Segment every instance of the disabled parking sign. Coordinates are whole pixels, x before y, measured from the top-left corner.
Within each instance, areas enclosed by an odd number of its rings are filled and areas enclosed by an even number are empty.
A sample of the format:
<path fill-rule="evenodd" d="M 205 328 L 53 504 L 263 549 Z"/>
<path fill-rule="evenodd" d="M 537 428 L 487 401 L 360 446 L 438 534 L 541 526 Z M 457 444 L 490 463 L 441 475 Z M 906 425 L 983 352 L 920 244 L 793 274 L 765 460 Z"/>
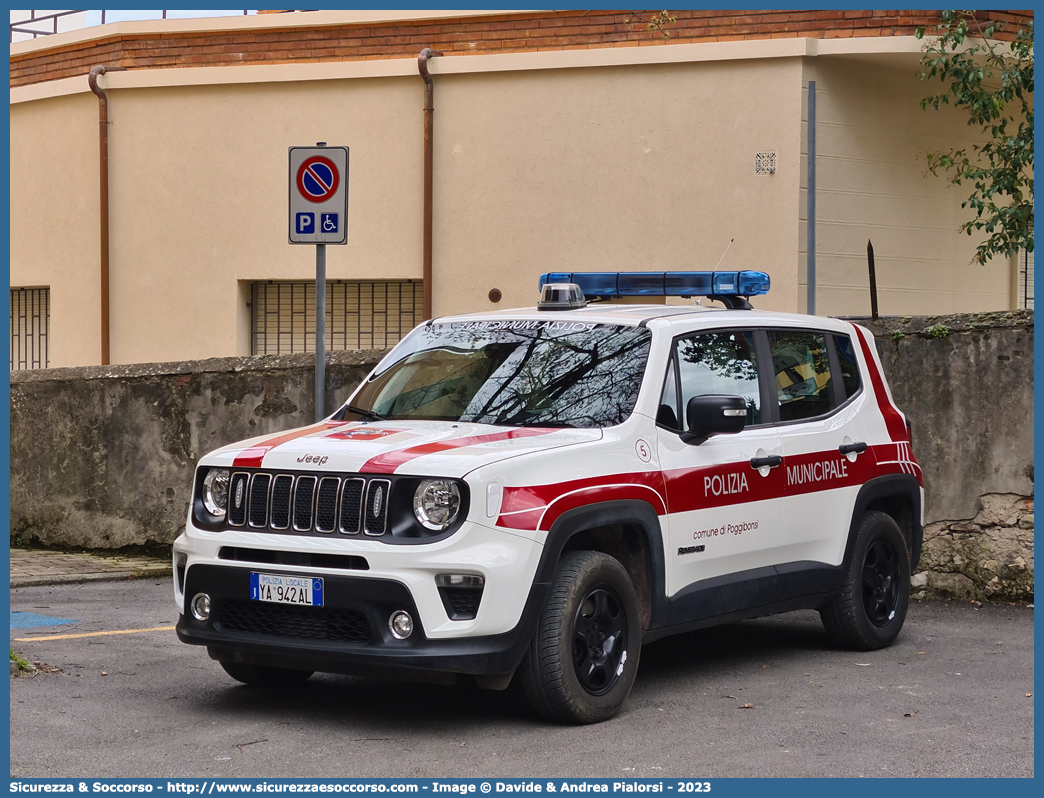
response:
<path fill-rule="evenodd" d="M 345 147 L 290 147 L 289 152 L 289 244 L 347 244 L 348 181 L 349 149 Z"/>

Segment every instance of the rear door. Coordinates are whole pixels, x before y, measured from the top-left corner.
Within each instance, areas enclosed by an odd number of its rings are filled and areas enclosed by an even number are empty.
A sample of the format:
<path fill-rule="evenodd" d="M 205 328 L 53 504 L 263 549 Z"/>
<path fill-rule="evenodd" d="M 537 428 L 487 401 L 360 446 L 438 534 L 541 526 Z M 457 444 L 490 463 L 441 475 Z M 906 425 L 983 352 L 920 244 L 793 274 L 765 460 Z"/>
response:
<path fill-rule="evenodd" d="M 872 455 L 867 450 L 867 436 L 859 413 L 863 400 L 851 340 L 845 335 L 805 329 L 771 329 L 766 331 L 772 376 L 773 414 L 778 420 L 777 427 L 783 447 L 786 500 L 783 516 L 782 544 L 776 554 L 778 563 L 822 563 L 837 565 L 842 561 L 856 495 L 868 476 Z"/>

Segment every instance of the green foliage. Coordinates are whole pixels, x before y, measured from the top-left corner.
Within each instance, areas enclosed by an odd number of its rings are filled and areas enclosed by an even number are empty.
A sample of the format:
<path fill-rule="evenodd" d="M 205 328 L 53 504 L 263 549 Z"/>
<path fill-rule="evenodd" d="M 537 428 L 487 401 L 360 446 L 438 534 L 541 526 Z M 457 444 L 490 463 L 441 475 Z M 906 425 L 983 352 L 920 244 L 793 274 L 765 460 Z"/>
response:
<path fill-rule="evenodd" d="M 1033 210 L 1033 86 L 1034 80 L 1033 21 L 1020 25 L 1011 44 L 992 38 L 1002 29 L 1000 21 L 979 22 L 974 11 L 942 11 L 941 23 L 930 34 L 937 37 L 926 42 L 919 75 L 922 80 L 940 79 L 945 89 L 922 100 L 922 109 L 948 104 L 968 114 L 968 125 L 979 129 L 986 138 L 985 143 L 955 150 L 928 154 L 928 169 L 934 174 L 944 174 L 953 185 L 973 184 L 974 190 L 961 206 L 975 210 L 975 218 L 960 227 L 964 232 L 983 231 L 989 235 L 978 247 L 973 261 L 982 265 L 995 254 L 1010 256 L 1021 250 L 1033 252 L 1033 238 L 1030 228 Z M 926 36 L 925 27 L 915 31 L 918 38 Z"/>
<path fill-rule="evenodd" d="M 933 338 L 946 338 L 952 333 L 951 328 L 943 324 L 938 324 L 933 326 L 929 327 L 924 330 L 924 335 Z"/>
<path fill-rule="evenodd" d="M 10 650 L 10 661 L 16 663 L 20 672 L 27 672 L 32 670 L 31 664 L 17 653 L 12 647 Z"/>
<path fill-rule="evenodd" d="M 905 338 L 905 334 L 903 331 L 896 329 L 891 332 L 891 336 L 892 340 L 897 342 Z"/>

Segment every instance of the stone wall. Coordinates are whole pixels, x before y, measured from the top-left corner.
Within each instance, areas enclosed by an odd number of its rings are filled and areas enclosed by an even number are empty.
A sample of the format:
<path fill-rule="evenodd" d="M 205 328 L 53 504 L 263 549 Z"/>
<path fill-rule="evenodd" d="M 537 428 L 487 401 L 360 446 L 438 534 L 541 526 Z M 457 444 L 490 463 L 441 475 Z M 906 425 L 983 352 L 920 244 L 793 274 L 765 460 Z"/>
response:
<path fill-rule="evenodd" d="M 206 452 L 232 441 L 304 425 L 313 419 L 312 356 L 307 354 L 130 366 L 81 368 L 12 373 L 11 418 L 11 541 L 66 547 L 111 548 L 152 543 L 169 544 L 184 527 L 195 460 Z M 914 450 L 925 472 L 925 550 L 913 581 L 917 591 L 959 597 L 1026 599 L 1033 594 L 1033 313 L 1021 312 L 856 321 L 873 329 L 895 401 L 912 420 Z M 332 352 L 327 372 L 328 408 L 344 401 L 381 352 Z"/>
<path fill-rule="evenodd" d="M 912 419 L 914 452 L 925 473 L 925 543 L 921 561 L 914 573 L 915 593 L 964 598 L 1028 599 L 1033 595 L 1033 407 L 1034 327 L 1032 310 L 939 317 L 901 317 L 876 320 L 852 319 L 873 330 L 895 402 Z"/>
<path fill-rule="evenodd" d="M 170 544 L 185 526 L 195 461 L 206 452 L 237 440 L 305 425 L 314 421 L 314 355 L 304 354 L 105 367 L 70 368 L 11 373 L 11 541 L 61 547 L 112 548 L 153 543 Z M 327 407 L 332 409 L 342 402 L 382 355 L 377 351 L 331 353 L 327 371 Z"/>

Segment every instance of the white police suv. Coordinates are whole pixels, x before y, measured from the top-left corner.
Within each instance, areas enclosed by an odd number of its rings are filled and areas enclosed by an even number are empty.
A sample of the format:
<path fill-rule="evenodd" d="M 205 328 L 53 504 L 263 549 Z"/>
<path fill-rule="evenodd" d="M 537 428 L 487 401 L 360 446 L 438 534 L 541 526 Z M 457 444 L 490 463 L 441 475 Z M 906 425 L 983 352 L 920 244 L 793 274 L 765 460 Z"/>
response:
<path fill-rule="evenodd" d="M 635 678 L 642 644 L 676 632 L 801 608 L 819 609 L 829 636 L 840 646 L 866 650 L 889 646 L 900 632 L 907 611 L 911 564 L 918 560 L 922 538 L 922 473 L 911 451 L 909 425 L 890 397 L 870 332 L 841 320 L 752 310 L 747 298 L 768 291 L 768 275 L 745 272 L 576 273 L 544 275 L 538 307 L 441 318 L 421 324 L 389 353 L 336 414 L 314 426 L 226 446 L 199 462 L 186 532 L 174 544 L 178 637 L 207 650 L 238 681 L 261 686 L 293 685 L 317 671 L 446 681 L 472 674 L 483 688 L 502 689 L 517 675 L 533 708 L 548 718 L 583 723 L 606 720 L 622 706 Z M 712 297 L 727 307 L 614 304 L 601 300 L 638 295 Z"/>

